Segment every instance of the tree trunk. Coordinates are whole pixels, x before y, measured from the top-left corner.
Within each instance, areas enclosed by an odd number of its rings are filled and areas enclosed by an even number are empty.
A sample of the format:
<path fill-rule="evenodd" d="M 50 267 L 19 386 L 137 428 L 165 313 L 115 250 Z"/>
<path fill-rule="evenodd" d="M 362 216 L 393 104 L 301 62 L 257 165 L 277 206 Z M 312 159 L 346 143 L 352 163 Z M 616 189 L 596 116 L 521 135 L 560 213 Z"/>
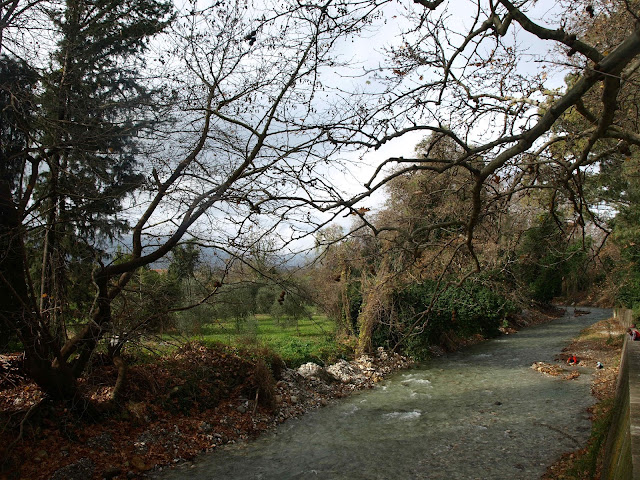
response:
<path fill-rule="evenodd" d="M 109 295 L 108 286 L 109 278 L 106 276 L 98 274 L 94 280 L 98 288 L 98 295 L 95 311 L 90 322 L 72 338 L 68 340 L 62 348 L 61 353 L 61 359 L 64 363 L 70 358 L 72 354 L 77 353 L 77 357 L 73 360 L 72 365 L 74 374 L 77 378 L 83 373 L 89 361 L 92 354 L 103 335 L 105 327 L 111 320 L 111 304 L 112 300 Z"/>
<path fill-rule="evenodd" d="M 60 226 L 60 203 L 63 201 L 58 191 L 58 184 L 60 168 L 58 155 L 54 155 L 49 163 L 50 175 L 48 198 L 48 211 L 46 217 L 45 230 L 43 244 L 43 253 L 41 271 L 40 294 L 40 311 L 44 321 L 50 331 L 58 340 L 60 344 L 64 343 L 64 327 L 60 312 L 63 300 L 62 295 L 62 283 L 61 278 L 63 266 L 61 261 L 59 224 Z"/>
<path fill-rule="evenodd" d="M 363 278 L 362 284 L 363 292 L 363 302 L 361 311 L 358 317 L 359 329 L 358 343 L 356 353 L 359 355 L 367 354 L 372 352 L 372 338 L 375 326 L 383 320 L 388 320 L 391 310 L 391 294 L 393 290 L 392 276 L 388 273 L 388 266 L 386 261 L 384 261 L 375 276 L 369 279 Z"/>
<path fill-rule="evenodd" d="M 10 185 L 6 180 L 0 180 L 0 252 L 4 252 L 0 259 L 0 281 L 3 285 L 0 289 L 0 318 L 17 332 L 25 350 L 25 363 L 31 377 L 47 394 L 58 399 L 70 399 L 75 397 L 77 393 L 76 382 L 72 372 L 64 362 L 55 367 L 51 364 L 54 358 L 60 358 L 59 345 L 45 327 L 40 317 L 34 296 L 29 287 L 24 241 L 24 234 L 17 210 L 12 198 Z"/>
<path fill-rule="evenodd" d="M 351 313 L 351 300 L 349 296 L 350 268 L 342 268 L 340 279 L 341 284 L 342 310 L 341 319 L 343 323 L 343 327 L 347 335 L 352 336 L 356 335 L 355 327 Z"/>
<path fill-rule="evenodd" d="M 126 379 L 127 367 L 126 363 L 119 353 L 113 356 L 113 362 L 118 370 L 118 374 L 116 382 L 110 398 L 111 402 L 117 402 L 121 395 Z"/>

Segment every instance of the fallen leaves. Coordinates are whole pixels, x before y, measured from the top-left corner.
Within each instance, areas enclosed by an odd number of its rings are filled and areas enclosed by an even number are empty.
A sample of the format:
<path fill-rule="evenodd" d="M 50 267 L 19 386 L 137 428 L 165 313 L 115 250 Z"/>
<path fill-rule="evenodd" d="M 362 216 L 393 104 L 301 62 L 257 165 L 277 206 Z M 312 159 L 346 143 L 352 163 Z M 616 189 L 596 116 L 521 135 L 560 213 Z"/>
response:
<path fill-rule="evenodd" d="M 4 380 L 0 389 L 0 404 L 2 427 L 0 453 L 9 468 L 25 479 L 48 479 L 57 471 L 74 465 L 86 458 L 91 459 L 92 478 L 114 477 L 121 472 L 133 478 L 156 465 L 163 465 L 190 458 L 221 443 L 243 436 L 247 438 L 270 426 L 269 421 L 257 422 L 248 414 L 242 415 L 236 410 L 238 398 L 254 388 L 252 377 L 254 364 L 224 347 L 217 349 L 196 345 L 187 345 L 175 353 L 152 364 L 132 366 L 120 409 L 105 412 L 100 419 L 90 419 L 68 411 L 61 405 L 46 404 L 35 420 L 28 422 L 22 440 L 10 452 L 5 449 L 18 435 L 17 430 L 28 409 L 42 400 L 42 393 L 36 385 L 28 382 L 19 374 L 21 367 L 14 367 L 20 358 L 3 356 L 0 365 Z M 99 364 L 94 367 L 91 383 L 80 380 L 81 391 L 99 408 L 107 403 L 118 373 L 113 366 Z M 214 427 L 210 433 L 198 429 L 205 420 Z M 256 416 L 268 418 L 267 413 L 258 407 Z M 89 467 L 81 462 L 83 472 Z"/>
<path fill-rule="evenodd" d="M 188 344 L 171 355 L 150 364 L 132 365 L 129 370 L 128 381 L 118 410 L 105 410 L 101 418 L 92 418 L 68 412 L 63 406 L 47 404 L 25 429 L 23 441 L 10 451 L 5 448 L 17 437 L 17 427 L 28 408 L 43 397 L 38 387 L 31 383 L 21 383 L 17 387 L 0 389 L 0 421 L 4 422 L 0 435 L 0 456 L 5 459 L 5 467 L 19 478 L 50 480 L 54 474 L 63 479 L 142 478 L 145 472 L 157 466 L 165 466 L 192 459 L 201 452 L 214 450 L 220 445 L 254 437 L 263 431 L 305 411 L 328 403 L 327 398 L 344 396 L 359 387 L 348 384 L 336 384 L 331 386 L 302 377 L 289 370 L 283 372 L 284 377 L 273 386 L 275 411 L 259 403 L 264 394 L 256 395 L 257 388 L 265 388 L 264 371 L 267 354 L 258 352 L 263 365 L 257 368 L 256 355 L 223 346 L 212 348 L 197 344 Z M 91 375 L 91 384 L 82 379 L 79 387 L 98 407 L 106 405 L 117 376 L 116 368 L 98 360 Z M 376 367 L 384 374 L 403 367 L 405 363 L 393 363 L 386 353 L 376 360 Z M 82 472 L 80 477 L 70 477 L 71 472 Z"/>

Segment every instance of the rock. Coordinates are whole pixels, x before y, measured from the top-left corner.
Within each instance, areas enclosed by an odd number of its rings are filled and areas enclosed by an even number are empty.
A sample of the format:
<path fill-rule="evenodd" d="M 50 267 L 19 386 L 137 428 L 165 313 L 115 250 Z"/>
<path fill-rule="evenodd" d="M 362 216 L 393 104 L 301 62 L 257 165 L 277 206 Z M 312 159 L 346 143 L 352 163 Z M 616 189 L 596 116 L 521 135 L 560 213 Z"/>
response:
<path fill-rule="evenodd" d="M 239 413 L 243 414 L 247 412 L 247 407 L 244 405 L 239 405 L 236 409 Z"/>
<path fill-rule="evenodd" d="M 329 382 L 336 381 L 336 378 L 332 376 L 329 372 L 319 365 L 312 362 L 307 363 L 302 365 L 296 370 L 298 374 L 305 378 L 316 378 L 324 382 Z"/>
<path fill-rule="evenodd" d="M 355 367 L 345 360 L 341 360 L 334 364 L 327 367 L 327 372 L 339 380 L 344 383 L 352 383 L 361 382 L 367 379 L 362 373 L 361 370 Z"/>
<path fill-rule="evenodd" d="M 88 439 L 86 443 L 91 448 L 99 449 L 104 451 L 111 452 L 113 451 L 113 436 L 109 433 L 102 433 Z"/>
<path fill-rule="evenodd" d="M 211 431 L 212 430 L 212 426 L 206 422 L 204 421 L 199 425 L 198 429 L 200 432 L 207 433 Z"/>
<path fill-rule="evenodd" d="M 298 374 L 299 374 L 306 378 L 313 376 L 317 376 L 319 371 L 323 370 L 322 367 L 312 362 L 308 362 L 300 366 L 297 370 Z"/>
<path fill-rule="evenodd" d="M 290 398 L 290 403 L 293 404 L 297 404 L 298 402 L 298 397 L 294 395 L 291 395 Z"/>
<path fill-rule="evenodd" d="M 66 466 L 56 471 L 50 478 L 50 480 L 85 480 L 93 477 L 95 466 L 93 462 L 88 458 L 84 457 L 75 463 Z"/>
<path fill-rule="evenodd" d="M 146 430 L 138 436 L 133 444 L 138 454 L 143 455 L 147 453 L 151 445 L 156 443 L 158 440 L 157 436 L 150 430 Z"/>

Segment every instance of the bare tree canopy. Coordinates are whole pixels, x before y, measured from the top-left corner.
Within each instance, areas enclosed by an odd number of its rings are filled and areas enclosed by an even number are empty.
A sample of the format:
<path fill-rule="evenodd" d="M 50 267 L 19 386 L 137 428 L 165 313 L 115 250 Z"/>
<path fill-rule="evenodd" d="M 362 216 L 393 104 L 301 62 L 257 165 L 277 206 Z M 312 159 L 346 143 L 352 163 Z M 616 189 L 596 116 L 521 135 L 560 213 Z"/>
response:
<path fill-rule="evenodd" d="M 331 140 L 337 144 L 372 151 L 395 146 L 402 151 L 377 164 L 371 177 L 362 181 L 364 190 L 341 203 L 357 218 L 354 229 L 368 228 L 375 236 L 341 244 L 333 238 L 332 275 L 343 273 L 343 293 L 359 289 L 343 305 L 343 310 L 357 303 L 360 349 L 369 349 L 375 332 L 401 344 L 410 336 L 425 335 L 439 308 L 449 309 L 440 320 L 453 326 L 458 306 L 445 298 L 475 294 L 458 290 L 472 277 L 480 288 L 500 282 L 503 287 L 525 284 L 533 296 L 544 301 L 587 280 L 583 266 L 600 251 L 612 230 L 610 219 L 623 198 L 632 199 L 631 186 L 614 175 L 625 162 L 632 165 L 638 141 L 637 86 L 640 46 L 637 4 L 626 2 L 576 2 L 550 5 L 543 2 L 478 1 L 404 2 L 384 20 L 398 24 L 397 36 L 389 44 L 379 65 L 364 64 L 351 73 L 357 85 L 331 107 L 351 114 L 330 129 Z M 357 207 L 382 188 L 390 197 L 383 209 L 375 215 Z M 414 156 L 407 155 L 403 138 L 415 144 L 416 133 L 423 134 Z M 347 258 L 341 252 L 356 245 L 357 254 Z M 345 324 L 351 328 L 351 316 L 345 315 Z M 487 300 L 487 291 L 475 291 Z M 623 169 L 635 175 L 635 168 Z M 618 182 L 607 186 L 607 179 Z"/>
<path fill-rule="evenodd" d="M 585 172 L 593 172 L 605 157 L 639 144 L 634 99 L 640 48 L 636 5 L 628 2 L 589 2 L 551 7 L 535 2 L 498 1 L 466 2 L 417 2 L 404 4 L 403 18 L 409 22 L 388 50 L 385 66 L 360 73 L 370 85 L 379 86 L 378 91 L 371 87 L 365 95 L 344 96 L 343 109 L 353 112 L 347 124 L 337 125 L 331 134 L 334 141 L 374 149 L 419 130 L 431 139 L 416 158 L 391 157 L 382 163 L 364 186 L 371 192 L 397 177 L 419 170 L 441 174 L 452 168 L 464 168 L 474 179 L 469 188 L 471 209 L 459 220 L 464 221 L 466 250 L 474 257 L 473 232 L 495 206 L 503 206 L 533 189 L 551 192 L 550 210 L 559 205 L 571 205 L 583 226 L 586 218 L 601 224 L 584 192 Z M 616 16 L 615 34 L 602 34 L 603 17 Z M 444 139 L 454 145 L 447 158 L 433 153 Z M 480 269 L 480 259 L 475 259 L 475 268 Z M 397 166 L 390 175 L 387 166 Z M 592 22 L 595 15 L 600 23 Z"/>

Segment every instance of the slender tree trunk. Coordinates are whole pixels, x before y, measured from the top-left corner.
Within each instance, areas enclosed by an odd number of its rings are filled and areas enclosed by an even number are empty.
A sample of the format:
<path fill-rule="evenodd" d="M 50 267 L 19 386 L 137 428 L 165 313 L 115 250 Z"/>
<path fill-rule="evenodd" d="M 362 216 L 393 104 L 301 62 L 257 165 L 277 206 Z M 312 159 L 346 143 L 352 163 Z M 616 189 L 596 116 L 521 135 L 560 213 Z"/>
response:
<path fill-rule="evenodd" d="M 74 352 L 78 356 L 73 360 L 72 365 L 73 371 L 76 377 L 79 377 L 84 371 L 89 362 L 91 355 L 104 333 L 106 327 L 111 321 L 111 307 L 112 299 L 109 294 L 109 277 L 107 276 L 98 274 L 94 280 L 98 288 L 98 296 L 94 313 L 91 319 L 80 332 L 66 342 L 61 351 L 61 358 L 65 363 Z"/>
<path fill-rule="evenodd" d="M 388 260 L 385 259 L 375 275 L 369 278 L 363 277 L 362 281 L 363 297 L 363 302 L 361 311 L 358 317 L 359 330 L 358 343 L 356 351 L 360 355 L 372 352 L 372 338 L 375 327 L 383 318 L 387 318 L 391 310 L 391 294 L 393 290 L 392 275 L 388 274 L 389 269 Z"/>
<path fill-rule="evenodd" d="M 351 314 L 351 300 L 348 293 L 350 278 L 350 270 L 346 267 L 341 270 L 341 285 L 342 307 L 343 313 L 342 315 L 343 327 L 348 336 L 354 336 L 356 333 L 353 320 Z"/>
<path fill-rule="evenodd" d="M 62 313 L 66 301 L 65 294 L 65 253 L 63 243 L 64 231 L 64 206 L 67 193 L 61 186 L 61 176 L 68 166 L 68 152 L 65 150 L 54 154 L 49 158 L 48 207 L 46 217 L 41 278 L 41 293 L 40 310 L 52 334 L 58 338 L 61 345 L 67 341 L 65 323 Z M 52 113 L 56 120 L 51 135 L 53 148 L 57 150 L 68 143 L 68 133 L 65 129 L 65 124 L 70 122 L 69 109 L 71 82 L 74 75 L 74 61 L 72 51 L 78 40 L 77 30 L 70 30 L 67 35 L 62 64 L 62 73 L 56 94 L 56 106 Z M 67 12 L 73 25 L 77 25 L 79 21 L 80 9 L 79 3 L 74 0 L 67 0 Z"/>
<path fill-rule="evenodd" d="M 64 324 L 61 314 L 62 305 L 64 301 L 63 294 L 63 275 L 64 266 L 62 262 L 63 253 L 61 251 L 61 236 L 59 231 L 61 218 L 61 204 L 63 200 L 58 187 L 60 173 L 59 156 L 55 155 L 49 163 L 50 170 L 49 193 L 49 207 L 47 212 L 43 245 L 42 265 L 40 291 L 40 311 L 46 324 L 53 336 L 55 336 L 61 344 L 65 341 Z"/>
<path fill-rule="evenodd" d="M 119 353 L 118 353 L 113 356 L 113 364 L 117 367 L 118 373 L 117 379 L 113 390 L 111 396 L 110 400 L 113 402 L 117 402 L 119 400 L 126 381 L 127 366 L 125 361 Z"/>

